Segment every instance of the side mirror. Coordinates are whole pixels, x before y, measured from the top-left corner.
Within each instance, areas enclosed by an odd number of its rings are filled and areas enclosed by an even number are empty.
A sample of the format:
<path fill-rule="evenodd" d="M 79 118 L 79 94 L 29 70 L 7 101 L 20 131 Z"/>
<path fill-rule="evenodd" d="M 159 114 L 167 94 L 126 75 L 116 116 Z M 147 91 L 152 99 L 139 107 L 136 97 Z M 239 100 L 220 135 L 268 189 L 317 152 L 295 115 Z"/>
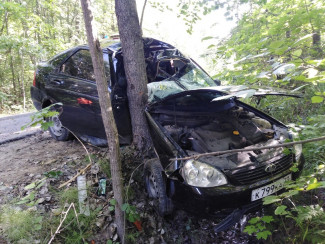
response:
<path fill-rule="evenodd" d="M 219 86 L 221 85 L 221 81 L 218 79 L 214 79 L 215 84 Z"/>

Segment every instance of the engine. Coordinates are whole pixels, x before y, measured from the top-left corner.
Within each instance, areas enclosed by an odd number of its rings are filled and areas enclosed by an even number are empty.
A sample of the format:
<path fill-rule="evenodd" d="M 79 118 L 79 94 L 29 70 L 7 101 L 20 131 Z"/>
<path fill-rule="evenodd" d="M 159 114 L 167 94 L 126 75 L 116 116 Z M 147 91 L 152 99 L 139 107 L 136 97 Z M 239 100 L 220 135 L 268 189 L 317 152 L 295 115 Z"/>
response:
<path fill-rule="evenodd" d="M 160 114 L 161 118 L 160 119 L 165 122 L 164 127 L 178 144 L 185 150 L 194 151 L 198 153 L 202 153 L 242 148 L 274 138 L 275 132 L 270 122 L 239 106 L 236 106 L 228 110 L 213 115 L 205 116 L 192 116 L 190 117 L 185 115 L 179 116 L 173 115 Z M 170 116 L 169 120 L 166 116 Z M 165 121 L 169 121 L 167 125 Z"/>

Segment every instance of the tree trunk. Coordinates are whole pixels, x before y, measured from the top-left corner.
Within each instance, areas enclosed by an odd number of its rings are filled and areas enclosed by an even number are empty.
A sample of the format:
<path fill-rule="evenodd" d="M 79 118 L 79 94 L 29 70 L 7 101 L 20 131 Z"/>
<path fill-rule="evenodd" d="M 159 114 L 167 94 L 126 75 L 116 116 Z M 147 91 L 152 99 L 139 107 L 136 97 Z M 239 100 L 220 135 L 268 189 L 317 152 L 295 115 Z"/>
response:
<path fill-rule="evenodd" d="M 24 64 L 23 51 L 21 50 L 19 50 L 21 66 L 21 73 L 20 71 L 21 77 L 21 85 L 23 101 L 23 110 L 25 113 L 26 105 L 26 94 L 25 89 L 24 74 L 25 76 L 24 71 Z"/>
<path fill-rule="evenodd" d="M 313 49 L 315 53 L 313 56 L 317 58 L 321 58 L 323 55 L 323 51 L 321 47 L 321 36 L 320 31 L 315 31 L 313 34 L 312 38 L 313 42 Z"/>
<path fill-rule="evenodd" d="M 147 79 L 145 62 L 144 57 L 144 49 L 141 31 L 137 13 L 135 0 L 115 0 L 115 9 L 123 53 L 124 65 L 127 81 L 127 93 L 132 124 L 133 136 L 133 142 L 139 151 L 143 151 L 151 146 L 151 141 L 148 130 L 148 127 L 144 112 L 145 106 L 147 102 Z"/>
<path fill-rule="evenodd" d="M 123 188 L 120 157 L 119 144 L 117 129 L 114 119 L 109 92 L 108 91 L 107 79 L 105 75 L 103 60 L 103 54 L 98 40 L 96 31 L 92 27 L 93 16 L 90 7 L 90 0 L 80 0 L 82 7 L 88 42 L 90 50 L 97 86 L 101 111 L 109 148 L 109 154 L 110 166 L 112 177 L 112 182 L 114 197 L 116 201 L 115 210 L 115 219 L 117 226 L 117 233 L 124 244 L 124 214 L 122 210 L 123 198 Z"/>
<path fill-rule="evenodd" d="M 14 96 L 15 95 L 16 97 L 17 93 L 15 78 L 15 71 L 13 61 L 12 53 L 12 49 L 10 48 L 9 47 L 9 52 L 10 56 L 9 57 L 10 61 L 8 62 L 10 62 L 10 66 L 12 78 L 13 92 Z M 15 103 L 17 102 L 16 98 L 15 100 L 14 98 Z"/>

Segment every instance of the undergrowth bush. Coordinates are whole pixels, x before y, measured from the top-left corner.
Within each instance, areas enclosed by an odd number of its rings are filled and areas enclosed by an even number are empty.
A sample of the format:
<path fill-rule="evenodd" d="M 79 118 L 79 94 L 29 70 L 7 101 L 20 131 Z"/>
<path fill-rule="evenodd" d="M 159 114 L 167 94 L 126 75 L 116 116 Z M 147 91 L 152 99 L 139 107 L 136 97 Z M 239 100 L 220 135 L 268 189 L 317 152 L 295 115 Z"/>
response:
<path fill-rule="evenodd" d="M 40 233 L 40 231 L 42 228 L 44 220 L 43 216 L 40 215 L 36 212 L 28 210 L 23 210 L 19 208 L 13 208 L 9 206 L 2 206 L 0 213 L 0 229 L 7 238 L 11 241 L 15 243 L 19 242 L 20 243 L 32 243 L 42 236 Z"/>

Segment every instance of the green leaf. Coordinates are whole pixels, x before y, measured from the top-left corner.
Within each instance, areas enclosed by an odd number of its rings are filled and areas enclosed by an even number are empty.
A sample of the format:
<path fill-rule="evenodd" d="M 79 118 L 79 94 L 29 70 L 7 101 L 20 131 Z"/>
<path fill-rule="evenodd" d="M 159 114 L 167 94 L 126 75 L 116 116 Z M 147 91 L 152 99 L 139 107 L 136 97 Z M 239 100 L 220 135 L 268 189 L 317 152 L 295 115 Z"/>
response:
<path fill-rule="evenodd" d="M 263 199 L 263 204 L 266 205 L 281 201 L 281 198 L 277 197 L 279 196 L 274 196 L 274 195 L 272 196 L 268 196 L 264 198 Z"/>
<path fill-rule="evenodd" d="M 273 217 L 271 216 L 264 216 L 260 219 L 264 222 L 267 223 L 272 223 L 270 222 L 274 221 Z"/>
<path fill-rule="evenodd" d="M 258 217 L 256 217 L 249 220 L 250 225 L 251 224 L 255 224 L 260 221 L 260 218 Z"/>
<path fill-rule="evenodd" d="M 34 230 L 41 230 L 42 226 L 41 224 L 38 224 L 34 225 Z"/>
<path fill-rule="evenodd" d="M 36 187 L 36 182 L 32 182 L 32 183 L 24 187 L 25 191 L 26 190 L 32 189 Z"/>
<path fill-rule="evenodd" d="M 314 96 L 311 98 L 313 104 L 314 103 L 319 103 L 323 102 L 324 98 L 320 96 Z"/>
<path fill-rule="evenodd" d="M 268 237 L 269 236 L 273 234 L 269 231 L 267 230 L 266 230 L 265 231 L 259 232 L 256 234 L 257 239 L 259 240 L 263 238 L 265 241 Z"/>
<path fill-rule="evenodd" d="M 256 232 L 257 232 L 257 230 L 255 226 L 253 225 L 247 225 L 244 230 L 244 232 L 249 233 L 247 234 L 251 235 Z"/>
<path fill-rule="evenodd" d="M 130 215 L 128 219 L 130 223 L 131 221 L 131 223 L 135 222 L 134 216 L 132 215 Z"/>
<path fill-rule="evenodd" d="M 297 190 L 292 190 L 285 192 L 281 194 L 281 197 L 285 198 L 289 198 L 290 197 L 298 194 L 300 192 Z"/>
<path fill-rule="evenodd" d="M 308 34 L 304 36 L 297 40 L 293 45 L 295 45 L 307 40 L 309 38 L 313 36 L 313 34 Z"/>
<path fill-rule="evenodd" d="M 203 41 L 208 40 L 214 38 L 212 36 L 208 36 L 201 39 L 201 41 Z"/>
<path fill-rule="evenodd" d="M 45 180 L 44 180 L 40 182 L 35 189 L 38 189 L 42 187 L 46 182 Z"/>
<path fill-rule="evenodd" d="M 298 172 L 299 170 L 299 168 L 295 166 L 293 166 L 289 169 L 293 172 Z"/>
<path fill-rule="evenodd" d="M 302 49 L 297 49 L 299 50 L 295 50 L 292 54 L 295 56 L 299 57 L 302 53 Z"/>
<path fill-rule="evenodd" d="M 116 200 L 114 199 L 112 199 L 108 202 L 112 205 L 115 206 L 116 204 Z"/>
<path fill-rule="evenodd" d="M 16 202 L 17 205 L 24 204 L 30 201 L 28 200 L 30 199 L 24 199 L 26 200 L 22 200 L 18 202 Z"/>
<path fill-rule="evenodd" d="M 285 209 L 288 207 L 284 205 L 281 205 L 277 207 L 274 213 L 277 215 L 286 215 L 288 213 Z"/>
<path fill-rule="evenodd" d="M 316 189 L 321 186 L 322 186 L 322 183 L 318 182 L 310 184 L 309 184 L 306 189 L 307 191 L 311 190 Z"/>
<path fill-rule="evenodd" d="M 126 211 L 126 208 L 127 210 L 129 205 L 126 203 L 125 202 L 122 206 L 122 211 Z"/>

